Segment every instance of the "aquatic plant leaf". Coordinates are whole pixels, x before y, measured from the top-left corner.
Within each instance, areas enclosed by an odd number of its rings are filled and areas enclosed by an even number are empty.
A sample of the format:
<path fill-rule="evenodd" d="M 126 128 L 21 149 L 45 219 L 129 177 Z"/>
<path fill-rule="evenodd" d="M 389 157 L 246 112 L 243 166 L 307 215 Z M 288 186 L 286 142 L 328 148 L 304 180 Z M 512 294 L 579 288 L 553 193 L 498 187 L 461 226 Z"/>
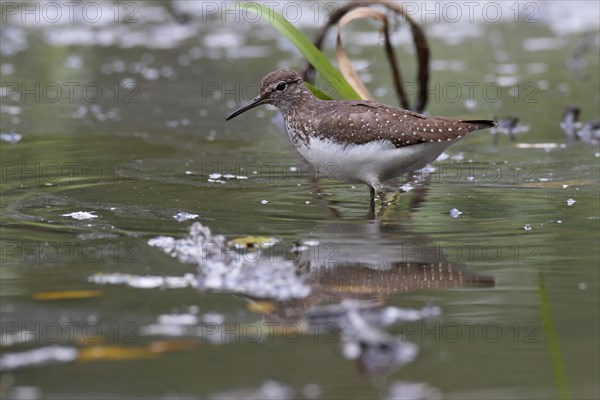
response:
<path fill-rule="evenodd" d="M 346 81 L 340 72 L 331 64 L 327 58 L 309 39 L 282 16 L 270 8 L 256 3 L 244 3 L 243 5 L 247 10 L 255 13 L 265 19 L 294 45 L 303 55 L 310 64 L 321 74 L 323 78 L 329 82 L 343 99 L 350 99 L 359 100 L 360 96 L 356 92 Z"/>
<path fill-rule="evenodd" d="M 560 400 L 565 400 L 570 399 L 564 363 L 559 346 L 559 341 L 553 321 L 551 307 L 549 301 L 548 292 L 543 273 L 539 271 L 538 280 L 538 292 L 540 304 L 540 308 L 542 323 L 542 327 L 545 335 L 551 358 L 551 362 L 553 367 L 555 382 Z"/>
<path fill-rule="evenodd" d="M 314 96 L 322 100 L 331 100 L 332 98 L 326 94 L 321 91 L 316 87 L 307 82 L 304 82 L 306 87 L 312 92 Z"/>

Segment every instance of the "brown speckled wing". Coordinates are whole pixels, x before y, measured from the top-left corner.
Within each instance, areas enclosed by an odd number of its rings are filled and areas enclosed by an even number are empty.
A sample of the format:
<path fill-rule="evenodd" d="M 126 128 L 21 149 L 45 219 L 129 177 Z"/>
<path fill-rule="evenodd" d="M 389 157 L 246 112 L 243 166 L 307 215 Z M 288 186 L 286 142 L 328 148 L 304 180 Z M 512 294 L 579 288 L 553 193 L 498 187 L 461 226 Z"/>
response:
<path fill-rule="evenodd" d="M 470 132 L 496 125 L 493 121 L 480 120 L 476 121 L 461 121 L 440 117 L 426 116 L 402 109 L 388 106 L 380 103 L 368 101 L 320 101 L 316 110 L 315 130 L 322 136 L 335 141 L 362 144 L 379 140 L 389 140 L 397 147 L 407 146 L 424 142 L 438 142 L 449 141 L 460 138 Z"/>

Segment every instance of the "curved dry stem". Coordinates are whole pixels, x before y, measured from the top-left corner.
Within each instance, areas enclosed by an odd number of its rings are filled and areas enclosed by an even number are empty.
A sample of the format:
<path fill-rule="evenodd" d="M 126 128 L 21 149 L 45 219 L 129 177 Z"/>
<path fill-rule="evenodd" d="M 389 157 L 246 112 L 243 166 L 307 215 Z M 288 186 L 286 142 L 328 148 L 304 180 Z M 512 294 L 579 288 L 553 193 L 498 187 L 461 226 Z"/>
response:
<path fill-rule="evenodd" d="M 317 34 L 313 42 L 316 47 L 321 49 L 323 41 L 330 28 L 339 22 L 344 15 L 357 8 L 362 7 L 369 7 L 377 4 L 382 5 L 405 18 L 410 27 L 417 54 L 418 71 L 417 72 L 418 91 L 417 100 L 414 110 L 421 113 L 424 110 L 428 100 L 429 62 L 430 55 L 429 48 L 425 33 L 417 23 L 407 14 L 402 5 L 386 0 L 378 0 L 376 1 L 356 1 L 345 5 L 332 14 L 329 19 Z M 390 42 L 386 40 L 386 54 L 390 63 L 394 80 L 395 89 L 401 105 L 405 108 L 410 108 L 408 99 L 403 89 L 402 80 L 399 67 L 396 62 L 393 50 Z M 314 74 L 314 70 L 312 66 L 307 63 L 302 73 L 304 80 L 311 80 Z"/>
<path fill-rule="evenodd" d="M 386 33 L 386 42 L 388 41 L 387 30 L 387 17 L 382 13 L 366 7 L 360 7 L 347 12 L 340 20 L 338 26 L 336 44 L 336 54 L 339 68 L 345 78 L 361 97 L 366 100 L 372 100 L 373 98 L 369 91 L 365 86 L 356 73 L 352 65 L 343 48 L 341 37 L 343 28 L 352 21 L 360 19 L 373 19 L 382 23 L 383 29 Z"/>

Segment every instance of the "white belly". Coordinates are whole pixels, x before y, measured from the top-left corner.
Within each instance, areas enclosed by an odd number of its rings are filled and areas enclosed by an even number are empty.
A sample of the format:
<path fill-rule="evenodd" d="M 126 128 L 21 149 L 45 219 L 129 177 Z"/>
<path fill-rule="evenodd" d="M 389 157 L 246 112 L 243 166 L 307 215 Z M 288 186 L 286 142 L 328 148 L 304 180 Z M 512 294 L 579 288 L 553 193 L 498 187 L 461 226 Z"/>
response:
<path fill-rule="evenodd" d="M 433 161 L 448 147 L 457 141 L 435 142 L 430 142 L 398 148 L 394 147 L 389 141 L 381 140 L 359 145 L 343 145 L 327 139 L 320 139 L 310 138 L 308 145 L 302 142 L 298 143 L 297 149 L 301 156 L 311 163 L 320 176 L 325 176 L 348 182 L 365 183 L 373 187 L 377 190 L 381 190 L 381 182 L 389 179 L 394 178 L 423 167 L 428 163 Z"/>

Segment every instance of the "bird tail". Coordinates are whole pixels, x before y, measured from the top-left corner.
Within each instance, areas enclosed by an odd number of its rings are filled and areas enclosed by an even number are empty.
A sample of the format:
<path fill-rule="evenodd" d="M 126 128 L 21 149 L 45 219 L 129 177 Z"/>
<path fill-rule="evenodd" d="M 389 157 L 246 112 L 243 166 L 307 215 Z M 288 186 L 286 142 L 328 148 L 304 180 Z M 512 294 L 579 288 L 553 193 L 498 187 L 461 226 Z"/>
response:
<path fill-rule="evenodd" d="M 480 129 L 484 129 L 494 127 L 498 124 L 495 121 L 491 120 L 462 120 L 461 122 L 470 124 L 475 125 Z"/>

